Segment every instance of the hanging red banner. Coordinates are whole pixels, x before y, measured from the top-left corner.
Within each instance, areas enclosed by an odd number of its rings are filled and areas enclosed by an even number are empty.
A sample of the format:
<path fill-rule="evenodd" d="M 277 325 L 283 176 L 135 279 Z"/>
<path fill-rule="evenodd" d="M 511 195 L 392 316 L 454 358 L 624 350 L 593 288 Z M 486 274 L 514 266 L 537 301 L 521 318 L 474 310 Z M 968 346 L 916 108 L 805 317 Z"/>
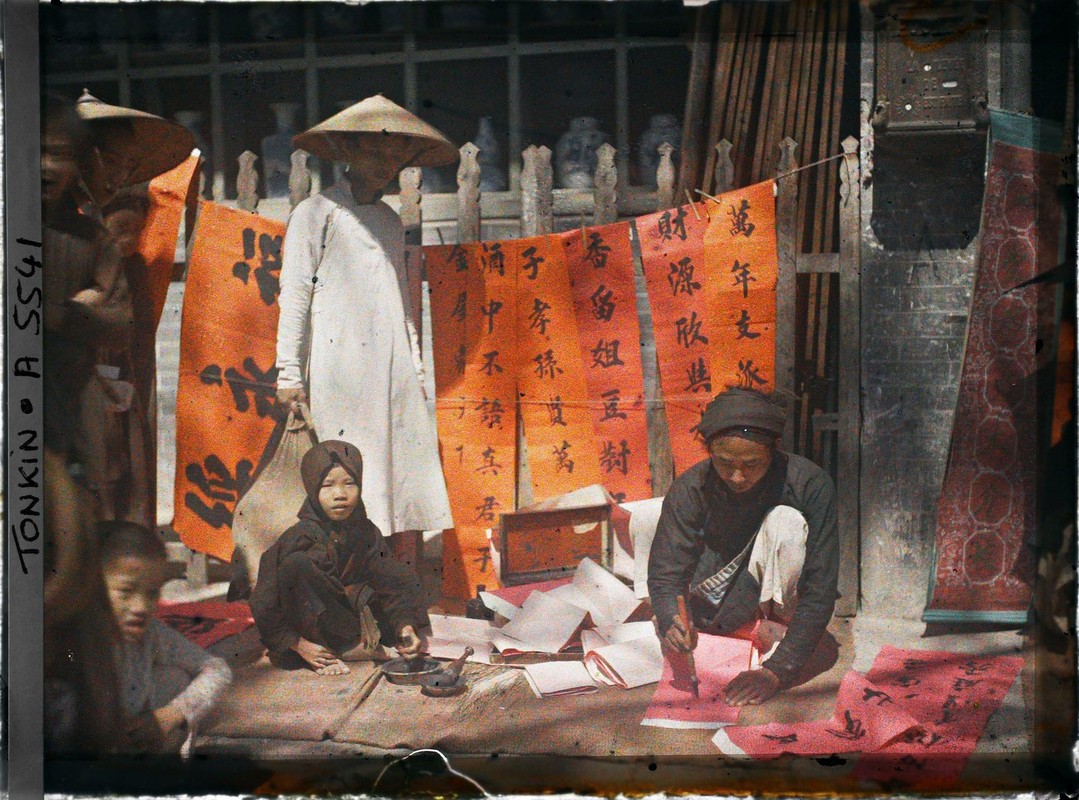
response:
<path fill-rule="evenodd" d="M 541 500 L 602 481 L 589 406 L 585 371 L 580 359 L 580 341 L 562 240 L 552 235 L 490 244 L 491 248 L 501 246 L 507 253 L 508 268 L 514 275 L 517 287 L 517 340 L 519 352 L 518 389 L 535 500 Z M 603 340 L 596 348 L 595 362 L 610 368 L 621 362 L 619 340 Z"/>
<path fill-rule="evenodd" d="M 583 364 L 603 483 L 606 489 L 620 502 L 651 498 L 652 492 L 640 333 L 637 311 L 632 248 L 629 222 L 623 222 L 565 233 L 562 237 L 579 336 L 579 347 Z"/>
<path fill-rule="evenodd" d="M 478 585 L 499 586 L 491 560 L 486 531 L 497 528 L 500 513 L 515 508 L 517 415 L 515 392 L 516 370 L 514 277 L 501 252 L 501 245 L 471 244 L 424 248 L 431 296 L 436 392 L 436 412 L 442 461 L 456 528 L 443 535 L 443 591 L 448 597 L 472 597 Z"/>
<path fill-rule="evenodd" d="M 229 561 L 232 553 L 231 525 L 236 502 L 247 486 L 275 424 L 271 416 L 276 394 L 276 358 L 277 298 L 285 224 L 203 201 L 188 267 L 181 332 L 177 412 L 177 441 L 174 527 L 187 547 Z"/>

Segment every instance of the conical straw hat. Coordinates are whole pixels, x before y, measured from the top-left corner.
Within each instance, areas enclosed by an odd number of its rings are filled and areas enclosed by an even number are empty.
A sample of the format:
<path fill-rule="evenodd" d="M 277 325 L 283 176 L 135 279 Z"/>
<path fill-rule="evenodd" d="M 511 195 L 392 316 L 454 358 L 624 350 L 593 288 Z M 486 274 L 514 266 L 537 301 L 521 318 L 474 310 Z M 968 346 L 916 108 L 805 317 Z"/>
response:
<path fill-rule="evenodd" d="M 85 91 L 76 103 L 77 115 L 89 125 L 94 146 L 127 165 L 126 174 L 112 177 L 122 182 L 117 188 L 143 183 L 175 167 L 190 155 L 195 145 L 193 134 L 178 123 L 139 110 L 106 104 Z M 131 135 L 120 135 L 117 127 L 111 123 L 129 123 Z"/>
<path fill-rule="evenodd" d="M 400 162 L 400 169 L 415 166 L 441 166 L 455 162 L 459 156 L 457 147 L 443 134 L 405 109 L 379 94 L 356 103 L 306 131 L 293 137 L 293 145 L 323 159 L 349 163 L 360 161 L 373 150 L 376 138 L 393 137 L 392 156 Z M 384 144 L 379 142 L 378 152 L 385 155 Z"/>

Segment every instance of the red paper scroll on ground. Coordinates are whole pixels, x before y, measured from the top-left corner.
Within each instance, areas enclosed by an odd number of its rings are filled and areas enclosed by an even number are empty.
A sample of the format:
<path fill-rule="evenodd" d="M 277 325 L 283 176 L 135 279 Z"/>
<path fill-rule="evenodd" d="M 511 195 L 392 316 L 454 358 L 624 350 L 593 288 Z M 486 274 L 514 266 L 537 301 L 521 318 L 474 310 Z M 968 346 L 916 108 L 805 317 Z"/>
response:
<path fill-rule="evenodd" d="M 149 209 L 138 246 L 138 251 L 146 267 L 146 282 L 151 304 L 151 328 L 155 331 L 162 314 L 175 260 L 177 240 L 185 206 L 189 195 L 197 187 L 199 171 L 199 157 L 193 155 L 171 170 L 153 179 L 148 188 Z"/>
<path fill-rule="evenodd" d="M 992 140 L 982 217 L 980 249 L 949 459 L 938 507 L 936 538 L 936 568 L 926 621 L 1025 621 L 1031 594 L 1036 513 L 1037 389 L 1035 356 L 1037 288 L 1011 289 L 1057 264 L 1060 220 L 1057 179 L 1060 128 L 1024 115 L 993 111 L 991 118 Z"/>
<path fill-rule="evenodd" d="M 186 546 L 227 561 L 232 553 L 231 525 L 236 502 L 247 486 L 276 424 L 270 415 L 275 401 L 277 302 L 284 224 L 204 201 L 189 264 L 181 332 L 177 414 L 177 457 L 174 526 Z"/>
<path fill-rule="evenodd" d="M 773 387 L 775 296 L 777 265 L 774 201 L 771 181 L 723 194 L 715 201 L 680 207 L 637 219 L 637 225 L 652 316 L 662 386 L 676 475 L 704 458 L 706 453 L 696 432 L 703 410 L 712 396 L 731 385 L 770 391 Z"/>
<path fill-rule="evenodd" d="M 697 697 L 693 693 L 688 659 L 681 653 L 665 652 L 663 674 L 641 725 L 684 729 L 689 728 L 713 729 L 736 723 L 740 712 L 740 707 L 728 705 L 723 698 L 723 693 L 730 681 L 751 666 L 754 645 L 749 641 L 699 633 L 694 659 L 699 684 Z"/>
<path fill-rule="evenodd" d="M 643 371 L 629 224 L 624 222 L 564 234 L 562 238 L 572 292 L 582 358 L 603 484 L 618 502 L 646 499 L 653 495 L 648 455 L 647 415 L 644 400 Z"/>
<path fill-rule="evenodd" d="M 431 293 L 435 376 L 437 391 L 436 413 L 442 462 L 456 528 L 443 536 L 443 592 L 452 597 L 473 597 L 477 585 L 498 586 L 488 546 L 487 529 L 497 529 L 500 513 L 514 510 L 516 482 L 516 313 L 515 278 L 499 249 L 480 243 L 426 248 L 426 264 Z"/>
<path fill-rule="evenodd" d="M 517 337 L 519 364 L 517 381 L 534 494 L 537 501 L 600 482 L 599 455 L 595 442 L 584 367 L 581 362 L 578 329 L 562 242 L 555 235 L 490 244 L 490 248 L 500 247 L 506 252 L 508 269 L 513 272 L 517 287 Z M 619 342 L 605 341 L 596 359 L 613 366 L 619 359 Z"/>

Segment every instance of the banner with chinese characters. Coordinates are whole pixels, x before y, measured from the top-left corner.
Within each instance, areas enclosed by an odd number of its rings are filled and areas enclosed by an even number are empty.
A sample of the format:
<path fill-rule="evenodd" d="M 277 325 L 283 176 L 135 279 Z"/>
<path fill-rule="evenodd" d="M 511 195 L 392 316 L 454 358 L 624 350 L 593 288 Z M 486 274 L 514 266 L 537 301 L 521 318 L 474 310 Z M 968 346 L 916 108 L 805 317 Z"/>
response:
<path fill-rule="evenodd" d="M 156 331 L 162 315 L 175 260 L 178 235 L 188 197 L 191 192 L 197 190 L 199 171 L 199 156 L 193 155 L 171 170 L 155 178 L 149 183 L 148 192 L 149 208 L 138 245 L 138 251 L 146 267 L 146 284 L 150 300 L 152 331 Z"/>
<path fill-rule="evenodd" d="M 174 527 L 187 547 L 227 561 L 232 553 L 231 525 L 236 501 L 249 485 L 254 470 L 276 424 L 270 415 L 275 401 L 277 302 L 284 224 L 203 201 L 188 267 L 181 332 L 179 377 L 177 401 L 177 441 Z"/>
<path fill-rule="evenodd" d="M 636 222 L 651 310 L 665 408 L 676 476 L 707 455 L 696 430 L 704 409 L 713 395 L 732 385 L 768 390 L 773 387 L 775 290 L 778 267 L 772 182 L 767 182 L 726 193 L 718 198 L 638 218 Z"/>
<path fill-rule="evenodd" d="M 563 234 L 562 239 L 577 324 L 581 357 L 585 367 L 587 395 L 598 448 L 601 478 L 605 487 L 618 502 L 646 499 L 652 496 L 640 331 L 637 309 L 632 248 L 629 222 L 622 222 Z"/>
<path fill-rule="evenodd" d="M 515 508 L 517 412 L 516 397 L 516 298 L 513 273 L 509 270 L 499 242 L 425 248 L 425 260 L 431 295 L 437 421 L 441 457 L 456 528 L 443 534 L 443 592 L 450 597 L 472 597 L 477 585 L 499 586 L 491 560 L 486 530 L 498 528 L 499 514 Z"/>
<path fill-rule="evenodd" d="M 601 481 L 584 369 L 580 356 L 580 341 L 563 245 L 557 236 L 543 236 L 501 243 L 509 258 L 510 267 L 516 279 L 518 304 L 517 337 L 519 356 L 517 384 L 535 500 L 542 500 Z M 597 362 L 612 368 L 619 360 L 619 341 L 603 340 L 597 350 Z"/>

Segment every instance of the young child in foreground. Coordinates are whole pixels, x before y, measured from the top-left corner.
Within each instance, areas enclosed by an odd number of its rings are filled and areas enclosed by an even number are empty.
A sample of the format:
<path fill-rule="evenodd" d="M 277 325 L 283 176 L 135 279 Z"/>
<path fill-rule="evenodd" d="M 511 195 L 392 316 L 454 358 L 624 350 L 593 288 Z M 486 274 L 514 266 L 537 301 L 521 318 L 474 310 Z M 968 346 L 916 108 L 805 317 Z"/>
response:
<path fill-rule="evenodd" d="M 127 522 L 102 522 L 102 565 L 110 603 L 121 637 L 119 667 L 122 683 L 122 700 L 127 724 L 122 752 L 172 752 L 187 757 L 198 725 L 232 680 L 231 670 L 223 659 L 213 656 L 155 618 L 161 588 L 165 581 L 167 560 L 164 544 L 156 534 L 144 526 Z"/>
<path fill-rule="evenodd" d="M 424 648 L 418 631 L 430 624 L 419 578 L 411 568 L 394 560 L 378 528 L 368 519 L 361 497 L 363 461 L 356 446 L 340 441 L 324 441 L 308 451 L 301 462 L 301 475 L 308 497 L 299 512 L 299 522 L 285 532 L 261 557 L 258 578 L 250 599 L 252 613 L 272 663 L 283 668 L 309 667 L 322 676 L 348 673 L 347 661 L 385 659 L 391 655 L 380 642 L 392 641 L 400 655 L 418 655 Z"/>

